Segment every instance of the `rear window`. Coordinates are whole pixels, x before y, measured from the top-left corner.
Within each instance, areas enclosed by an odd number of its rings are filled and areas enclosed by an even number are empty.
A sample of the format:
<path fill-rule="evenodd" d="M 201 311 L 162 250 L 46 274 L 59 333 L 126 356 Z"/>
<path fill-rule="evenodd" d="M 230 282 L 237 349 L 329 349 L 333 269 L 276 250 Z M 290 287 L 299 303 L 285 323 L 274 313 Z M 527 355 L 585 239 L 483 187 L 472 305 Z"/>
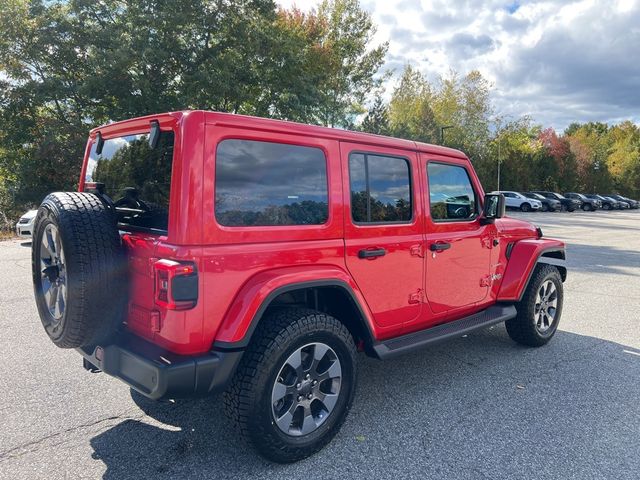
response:
<path fill-rule="evenodd" d="M 93 144 L 88 162 L 85 181 L 103 183 L 105 192 L 114 202 L 120 224 L 166 231 L 168 223 L 168 212 L 174 140 L 174 132 L 161 132 L 157 147 L 151 150 L 146 134 L 126 136 L 105 140 L 101 155 L 96 154 L 96 143 Z"/>
<path fill-rule="evenodd" d="M 349 164 L 351 199 L 351 214 L 355 223 L 379 223 L 410 222 L 412 217 L 411 184 L 409 165 L 406 159 L 397 157 L 390 157 L 374 154 L 352 153 L 349 158 Z"/>
<path fill-rule="evenodd" d="M 290 225 L 314 225 L 327 223 L 328 215 L 328 194 L 326 157 L 320 148 L 258 141 L 229 139 L 219 143 L 216 155 L 215 188 L 215 215 L 219 224 L 226 226 L 267 226 Z"/>

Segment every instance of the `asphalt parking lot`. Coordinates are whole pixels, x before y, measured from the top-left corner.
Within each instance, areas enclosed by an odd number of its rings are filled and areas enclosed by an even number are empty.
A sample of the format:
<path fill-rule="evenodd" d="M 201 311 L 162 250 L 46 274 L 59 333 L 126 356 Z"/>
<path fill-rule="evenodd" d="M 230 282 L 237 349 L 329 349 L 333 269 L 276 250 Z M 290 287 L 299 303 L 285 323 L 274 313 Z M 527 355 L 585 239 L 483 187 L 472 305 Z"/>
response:
<path fill-rule="evenodd" d="M 81 359 L 75 352 L 56 349 L 42 330 L 33 300 L 30 275 L 30 247 L 18 241 L 0 242 L 0 422 L 0 479 L 255 478 L 273 479 L 332 478 L 571 479 L 638 479 L 640 467 L 640 211 L 621 212 L 511 214 L 541 225 L 545 235 L 567 241 L 570 272 L 565 287 L 565 306 L 558 334 L 549 345 L 535 350 L 517 346 L 508 337 L 502 325 L 434 348 L 384 363 L 361 356 L 359 385 L 353 410 L 338 437 L 318 455 L 293 465 L 276 465 L 265 462 L 244 445 L 224 418 L 219 398 L 156 404 L 132 393 L 125 385 L 103 374 L 91 374 L 83 370 Z"/>

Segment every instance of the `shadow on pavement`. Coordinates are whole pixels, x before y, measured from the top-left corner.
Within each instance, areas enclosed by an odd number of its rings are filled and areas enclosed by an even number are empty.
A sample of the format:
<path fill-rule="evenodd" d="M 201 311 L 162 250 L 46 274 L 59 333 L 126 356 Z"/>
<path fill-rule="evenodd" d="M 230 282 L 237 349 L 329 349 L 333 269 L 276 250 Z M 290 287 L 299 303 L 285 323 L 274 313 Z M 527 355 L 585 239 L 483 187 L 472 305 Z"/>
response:
<path fill-rule="evenodd" d="M 628 276 L 638 276 L 637 270 L 640 265 L 640 251 L 620 249 L 604 245 L 596 245 L 573 243 L 567 244 L 567 255 L 568 265 L 571 271 L 602 273 L 613 273 Z"/>
<path fill-rule="evenodd" d="M 640 466 L 637 444 L 640 427 L 640 356 L 637 350 L 610 341 L 559 331 L 550 345 L 537 349 L 522 348 L 510 341 L 502 325 L 488 330 L 391 361 L 381 362 L 361 356 L 359 360 L 360 379 L 354 407 L 340 434 L 319 454 L 293 465 L 274 465 L 260 458 L 240 439 L 223 415 L 221 397 L 157 404 L 132 391 L 133 400 L 148 416 L 141 421 L 126 420 L 91 439 L 95 457 L 108 467 L 104 479 L 149 478 L 307 478 L 310 472 L 322 478 L 533 478 L 634 478 Z"/>

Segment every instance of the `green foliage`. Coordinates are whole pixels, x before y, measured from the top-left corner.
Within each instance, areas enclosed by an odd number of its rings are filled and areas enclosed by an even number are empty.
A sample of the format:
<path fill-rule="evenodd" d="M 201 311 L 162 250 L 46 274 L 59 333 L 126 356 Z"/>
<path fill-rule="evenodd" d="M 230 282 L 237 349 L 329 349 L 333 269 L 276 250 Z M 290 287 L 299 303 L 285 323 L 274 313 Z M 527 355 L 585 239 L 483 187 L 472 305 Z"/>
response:
<path fill-rule="evenodd" d="M 389 117 L 388 108 L 385 104 L 381 96 L 377 95 L 372 106 L 367 113 L 361 124 L 359 126 L 359 130 L 370 133 L 381 135 L 390 135 L 391 131 L 389 123 Z"/>
<path fill-rule="evenodd" d="M 187 2 L 172 0 L 104 0 L 100 2 L 85 0 L 4 0 L 0 15 L 0 141 L 0 207 L 4 211 L 18 204 L 37 203 L 51 190 L 68 190 L 76 187 L 88 129 L 102 123 L 160 112 L 198 108 L 279 118 L 333 126 L 350 126 L 370 93 L 382 80 L 376 75 L 387 51 L 386 43 L 370 49 L 375 27 L 369 14 L 362 10 L 357 0 L 325 0 L 316 11 L 303 15 L 299 10 L 277 10 L 274 0 L 198 0 Z"/>
<path fill-rule="evenodd" d="M 490 95 L 490 85 L 479 72 L 473 71 L 463 77 L 452 71 L 434 85 L 420 72 L 407 64 L 387 106 L 378 96 L 359 128 L 376 133 L 384 117 L 388 117 L 389 133 L 394 136 L 430 143 L 441 143 L 440 127 L 447 127 L 444 137 L 444 144 L 464 151 L 471 159 L 486 191 L 498 188 L 498 162 L 500 166 L 500 189 L 520 190 L 543 189 L 563 192 L 574 191 L 607 193 L 615 191 L 636 198 L 640 197 L 640 129 L 630 121 L 612 126 L 598 122 L 570 124 L 562 135 L 534 124 L 526 117 L 504 123 L 502 118 L 495 118 Z"/>

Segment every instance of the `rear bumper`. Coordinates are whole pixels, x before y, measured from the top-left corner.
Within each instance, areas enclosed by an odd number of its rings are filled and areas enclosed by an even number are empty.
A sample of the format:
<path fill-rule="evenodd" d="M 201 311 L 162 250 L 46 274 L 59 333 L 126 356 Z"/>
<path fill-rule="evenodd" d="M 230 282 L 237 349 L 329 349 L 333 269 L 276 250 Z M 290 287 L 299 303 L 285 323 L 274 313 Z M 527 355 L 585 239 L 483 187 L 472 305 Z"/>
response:
<path fill-rule="evenodd" d="M 201 356 L 185 356 L 173 354 L 132 334 L 121 334 L 109 345 L 77 349 L 85 360 L 105 373 L 121 380 L 140 393 L 152 399 L 181 398 L 205 395 L 223 390 L 233 375 L 242 355 L 243 351 L 213 351 Z"/>

